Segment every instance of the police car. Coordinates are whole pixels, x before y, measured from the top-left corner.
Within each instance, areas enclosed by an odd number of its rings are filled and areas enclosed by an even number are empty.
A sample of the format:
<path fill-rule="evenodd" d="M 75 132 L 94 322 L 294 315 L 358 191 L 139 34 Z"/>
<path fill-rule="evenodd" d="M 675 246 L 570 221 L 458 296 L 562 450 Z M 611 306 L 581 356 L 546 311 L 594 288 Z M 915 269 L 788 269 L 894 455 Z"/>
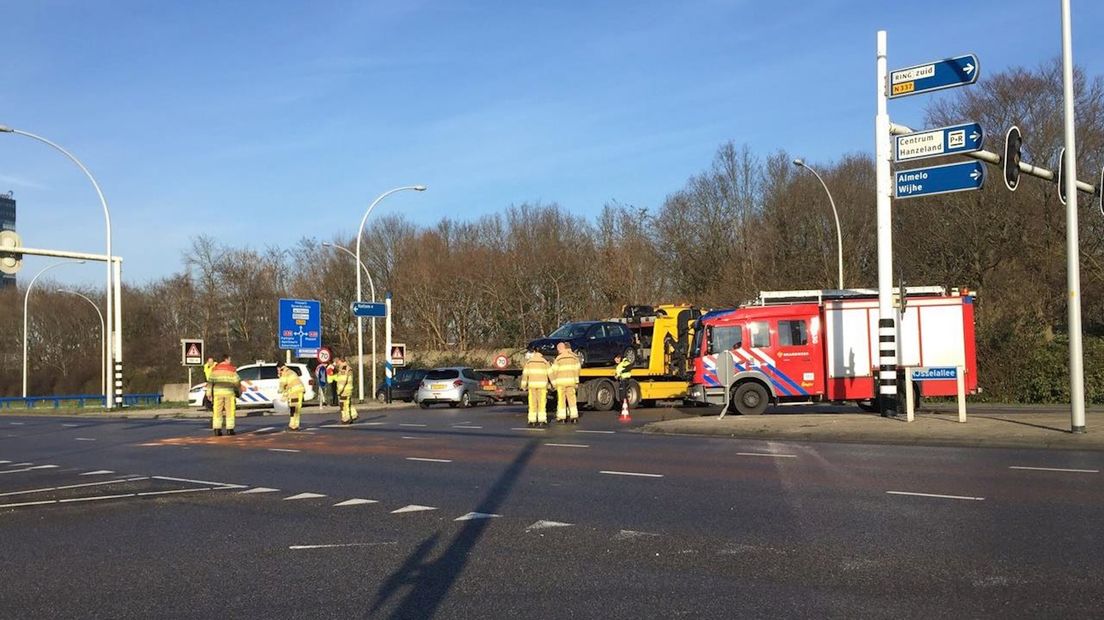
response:
<path fill-rule="evenodd" d="M 279 377 L 276 363 L 258 362 L 238 367 L 238 374 L 242 382 L 243 391 L 237 399 L 237 407 L 271 407 L 279 394 Z M 299 362 L 286 365 L 298 375 L 305 388 L 304 403 L 316 397 L 314 382 L 307 366 Z M 189 405 L 193 407 L 202 407 L 207 383 L 202 383 L 192 387 L 189 393 Z"/>

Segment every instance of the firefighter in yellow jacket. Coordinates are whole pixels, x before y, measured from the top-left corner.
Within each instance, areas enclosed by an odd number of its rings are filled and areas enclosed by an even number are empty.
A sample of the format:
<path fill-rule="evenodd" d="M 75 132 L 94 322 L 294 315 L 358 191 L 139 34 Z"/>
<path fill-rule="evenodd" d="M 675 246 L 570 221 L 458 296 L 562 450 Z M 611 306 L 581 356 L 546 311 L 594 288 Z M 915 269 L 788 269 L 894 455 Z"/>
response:
<path fill-rule="evenodd" d="M 350 424 L 354 422 L 358 416 L 351 403 L 353 388 L 353 379 L 349 365 L 343 363 L 339 368 L 337 374 L 330 379 L 335 385 L 336 395 L 340 404 L 341 418 L 342 424 Z"/>
<path fill-rule="evenodd" d="M 288 431 L 300 431 L 300 414 L 303 403 L 305 389 L 298 375 L 282 362 L 277 364 L 279 375 L 279 384 L 278 391 L 288 404 L 290 416 Z"/>
<path fill-rule="evenodd" d="M 552 383 L 557 393 L 557 401 L 556 420 L 565 424 L 569 418 L 571 423 L 577 424 L 579 417 L 577 405 L 577 387 L 579 383 L 580 367 L 580 362 L 577 356 L 573 353 L 570 342 L 562 342 L 557 344 L 557 350 L 558 354 L 551 367 Z"/>
<path fill-rule="evenodd" d="M 537 351 L 533 351 L 530 357 L 523 367 L 520 387 L 524 390 L 528 390 L 528 423 L 529 427 L 538 426 L 547 426 L 547 392 L 550 385 L 550 375 L 551 367 L 545 358 Z"/>
<path fill-rule="evenodd" d="M 207 387 L 207 394 L 213 402 L 212 417 L 212 425 L 215 435 L 221 436 L 223 432 L 223 423 L 225 414 L 225 429 L 230 436 L 235 434 L 236 399 L 241 392 L 241 381 L 236 368 L 231 362 L 229 355 L 223 355 L 220 362 L 211 371 Z"/>

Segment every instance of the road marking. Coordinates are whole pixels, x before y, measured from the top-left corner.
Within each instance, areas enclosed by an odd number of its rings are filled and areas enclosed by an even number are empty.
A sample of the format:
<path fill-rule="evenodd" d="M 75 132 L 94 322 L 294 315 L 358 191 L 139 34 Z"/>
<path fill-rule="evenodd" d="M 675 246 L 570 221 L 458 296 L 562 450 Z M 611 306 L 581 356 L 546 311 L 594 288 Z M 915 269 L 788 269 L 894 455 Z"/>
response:
<path fill-rule="evenodd" d="M 574 432 L 580 433 L 603 434 L 613 434 L 617 431 L 603 430 L 575 430 Z"/>
<path fill-rule="evenodd" d="M 148 492 L 143 492 L 137 493 L 137 496 L 151 496 L 173 494 L 207 491 L 225 489 L 225 487 L 213 488 L 215 487 L 203 487 L 201 488 L 183 489 Z"/>
<path fill-rule="evenodd" d="M 295 545 L 289 546 L 289 550 L 301 550 L 322 549 L 352 547 L 362 547 L 373 546 L 392 545 L 397 544 L 397 541 L 388 541 L 386 542 L 354 543 L 328 544 L 310 545 Z"/>
<path fill-rule="evenodd" d="M 544 520 L 539 520 L 532 524 L 525 529 L 526 532 L 534 530 L 559 527 L 566 527 L 574 525 L 570 523 Z"/>
<path fill-rule="evenodd" d="M 446 463 L 450 463 L 453 461 L 449 459 L 421 458 L 423 457 L 406 457 L 406 460 L 413 461 L 425 462 Z"/>
<path fill-rule="evenodd" d="M 137 444 L 141 447 L 161 447 L 168 444 L 164 444 L 152 442 L 151 443 L 147 443 Z"/>
<path fill-rule="evenodd" d="M 475 512 L 470 512 L 453 520 L 456 521 L 465 521 L 486 519 L 499 518 L 502 516 L 498 514 Z"/>
<path fill-rule="evenodd" d="M 471 425 L 453 425 L 452 428 L 463 429 L 483 429 L 483 426 Z"/>
<path fill-rule="evenodd" d="M 369 504 L 378 503 L 377 500 L 364 499 L 354 498 L 334 504 L 334 507 L 339 507 L 348 506 Z"/>
<path fill-rule="evenodd" d="M 306 492 L 284 498 L 285 501 L 290 500 L 310 499 L 326 497 L 324 496 L 326 495 Z"/>
<path fill-rule="evenodd" d="M 129 493 L 127 494 L 123 494 L 103 496 L 96 496 L 55 500 L 56 503 L 70 503 L 92 501 L 96 501 L 129 497 L 134 497 L 135 493 Z"/>
<path fill-rule="evenodd" d="M 886 491 L 886 494 L 896 495 L 913 496 L 936 498 L 977 501 L 983 501 L 984 497 L 946 495 L 942 494 L 933 494 L 913 492 L 891 491 Z"/>
<path fill-rule="evenodd" d="M 613 540 L 618 541 L 644 537 L 658 537 L 660 534 L 639 531 L 625 530 L 620 530 L 618 534 L 614 535 Z"/>
<path fill-rule="evenodd" d="M 1079 473 L 1100 473 L 1100 470 L 1094 469 L 1084 469 L 1062 468 L 1035 467 L 1025 466 L 1010 466 L 1009 469 L 1020 470 L 1045 471 Z"/>
<path fill-rule="evenodd" d="M 184 482 L 202 485 L 207 485 L 224 487 L 229 488 L 246 488 L 247 485 L 240 485 L 228 483 L 215 482 L 209 481 L 188 479 L 163 476 L 152 476 L 153 479 L 178 482 Z"/>
<path fill-rule="evenodd" d="M 401 439 L 411 440 L 414 439 L 418 439 L 417 437 L 409 436 L 401 436 Z"/>
<path fill-rule="evenodd" d="M 23 425 L 26 423 L 22 422 L 9 422 L 10 425 Z"/>
<path fill-rule="evenodd" d="M 134 478 L 130 478 L 79 484 L 43 488 L 21 491 L 16 491 L 4 493 L 0 493 L 0 497 L 53 491 L 104 485 L 138 481 L 148 479 L 148 477 L 138 477 Z"/>
<path fill-rule="evenodd" d="M 62 426 L 65 427 L 76 427 L 80 426 L 79 424 L 67 423 L 63 423 Z"/>
<path fill-rule="evenodd" d="M 581 448 L 588 448 L 591 446 L 584 444 L 577 444 L 557 443 L 553 443 L 547 442 L 542 445 L 554 447 Z"/>
<path fill-rule="evenodd" d="M 241 491 L 239 492 L 242 494 L 267 493 L 272 492 L 278 492 L 279 489 L 263 487 L 256 487 L 254 488 Z"/>
<path fill-rule="evenodd" d="M 755 456 L 760 457 L 783 458 L 797 458 L 797 455 L 789 454 L 756 453 L 744 452 L 738 452 L 737 455 L 740 456 Z"/>
<path fill-rule="evenodd" d="M 273 430 L 277 427 L 273 427 L 269 426 L 271 427 L 266 427 L 253 431 L 253 434 L 260 434 L 269 431 Z"/>
<path fill-rule="evenodd" d="M 392 511 L 391 510 L 391 514 L 398 514 L 412 512 L 437 510 L 437 508 L 428 506 L 418 505 L 409 505 L 402 508 Z"/>
<path fill-rule="evenodd" d="M 29 466 L 34 464 L 31 462 L 24 462 L 20 463 L 13 463 L 7 466 L 10 467 L 14 467 Z"/>
<path fill-rule="evenodd" d="M 0 464 L 7 464 L 11 462 L 12 461 L 4 460 L 0 460 Z"/>
<path fill-rule="evenodd" d="M 94 471 L 89 471 L 78 475 L 82 476 L 101 475 L 112 474 L 116 472 L 110 470 L 96 470 Z"/>
<path fill-rule="evenodd" d="M 46 500 L 42 501 L 38 501 L 17 503 L 7 504 L 0 504 L 0 508 L 11 508 L 29 506 L 42 505 L 53 504 L 57 502 L 57 500 Z"/>
<path fill-rule="evenodd" d="M 77 441 L 96 441 L 96 439 L 94 438 L 78 437 L 74 439 Z"/>
<path fill-rule="evenodd" d="M 660 478 L 665 477 L 661 474 L 631 472 L 613 471 L 607 470 L 602 470 L 598 473 L 611 475 L 632 476 L 641 477 Z"/>
<path fill-rule="evenodd" d="M 362 422 L 364 423 L 359 423 L 366 426 L 373 426 L 386 425 L 386 423 L 384 422 Z"/>
<path fill-rule="evenodd" d="M 20 469 L 11 469 L 3 471 L 0 471 L 0 474 L 6 474 L 26 472 L 35 470 L 50 469 L 58 468 L 60 466 L 54 465 L 41 465 L 37 466 L 27 467 Z"/>
<path fill-rule="evenodd" d="M 510 429 L 514 431 L 538 431 L 543 432 L 547 429 L 543 428 L 533 427 L 515 427 Z"/>
<path fill-rule="evenodd" d="M 399 426 L 402 427 L 424 427 L 428 426 L 426 424 L 414 423 L 400 423 Z"/>
<path fill-rule="evenodd" d="M 297 453 L 301 451 L 298 449 L 293 449 L 273 448 L 269 448 L 266 450 L 276 452 Z"/>

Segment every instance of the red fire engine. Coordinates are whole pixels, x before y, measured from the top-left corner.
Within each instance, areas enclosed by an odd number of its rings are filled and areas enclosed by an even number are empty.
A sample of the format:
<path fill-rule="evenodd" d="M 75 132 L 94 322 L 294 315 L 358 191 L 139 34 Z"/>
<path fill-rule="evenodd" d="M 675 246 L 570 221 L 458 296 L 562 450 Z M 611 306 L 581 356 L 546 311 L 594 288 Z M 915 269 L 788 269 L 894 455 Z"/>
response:
<path fill-rule="evenodd" d="M 733 309 L 710 312 L 699 319 L 692 348 L 694 374 L 687 398 L 698 403 L 725 404 L 726 394 L 716 371 L 720 352 L 729 351 L 735 365 L 729 398 L 734 409 L 742 414 L 761 414 L 771 402 L 778 405 L 852 401 L 871 411 L 875 404 L 878 351 L 878 292 L 872 289 L 846 290 L 762 292 L 756 301 Z M 966 392 L 977 393 L 977 385 L 973 295 L 968 291 L 947 291 L 941 287 L 907 287 L 903 298 L 895 293 L 899 377 L 906 367 L 964 367 Z M 917 382 L 915 394 L 927 396 L 955 396 L 955 378 Z"/>

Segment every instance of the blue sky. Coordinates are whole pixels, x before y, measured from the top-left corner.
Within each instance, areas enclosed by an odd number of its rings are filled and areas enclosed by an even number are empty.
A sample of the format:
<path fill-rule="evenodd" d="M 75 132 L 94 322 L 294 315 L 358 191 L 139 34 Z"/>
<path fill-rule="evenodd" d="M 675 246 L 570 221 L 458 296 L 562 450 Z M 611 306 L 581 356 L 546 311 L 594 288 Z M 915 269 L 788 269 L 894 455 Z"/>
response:
<path fill-rule="evenodd" d="M 424 182 L 429 192 L 396 194 L 375 212 L 401 212 L 417 223 L 431 223 L 443 216 L 472 218 L 526 201 L 557 202 L 571 211 L 590 215 L 611 199 L 651 209 L 707 165 L 720 142 L 748 143 L 761 156 L 781 148 L 817 163 L 873 148 L 875 32 L 888 29 L 890 69 L 973 51 L 981 60 L 981 78 L 1011 66 L 1036 67 L 1060 54 L 1060 3 L 1031 0 L 972 2 L 823 1 L 785 2 L 722 0 L 573 2 L 285 1 L 5 0 L 0 123 L 43 135 L 71 149 L 97 176 L 111 205 L 117 253 L 125 257 L 125 280 L 140 283 L 178 271 L 190 238 L 204 232 L 228 244 L 289 246 L 301 237 L 353 233 L 368 202 L 394 186 Z M 19 203 L 19 229 L 27 246 L 103 252 L 103 215 L 93 192 L 75 167 L 46 147 L 22 137 L 0 134 L 0 191 L 13 190 Z M 1075 59 L 1093 75 L 1104 75 L 1104 45 L 1096 35 L 1104 24 L 1104 2 L 1073 0 Z M 929 95 L 890 102 L 893 120 L 917 127 Z M 102 267 L 87 265 L 53 272 L 60 280 L 102 282 Z M 48 259 L 27 259 L 23 279 Z"/>

